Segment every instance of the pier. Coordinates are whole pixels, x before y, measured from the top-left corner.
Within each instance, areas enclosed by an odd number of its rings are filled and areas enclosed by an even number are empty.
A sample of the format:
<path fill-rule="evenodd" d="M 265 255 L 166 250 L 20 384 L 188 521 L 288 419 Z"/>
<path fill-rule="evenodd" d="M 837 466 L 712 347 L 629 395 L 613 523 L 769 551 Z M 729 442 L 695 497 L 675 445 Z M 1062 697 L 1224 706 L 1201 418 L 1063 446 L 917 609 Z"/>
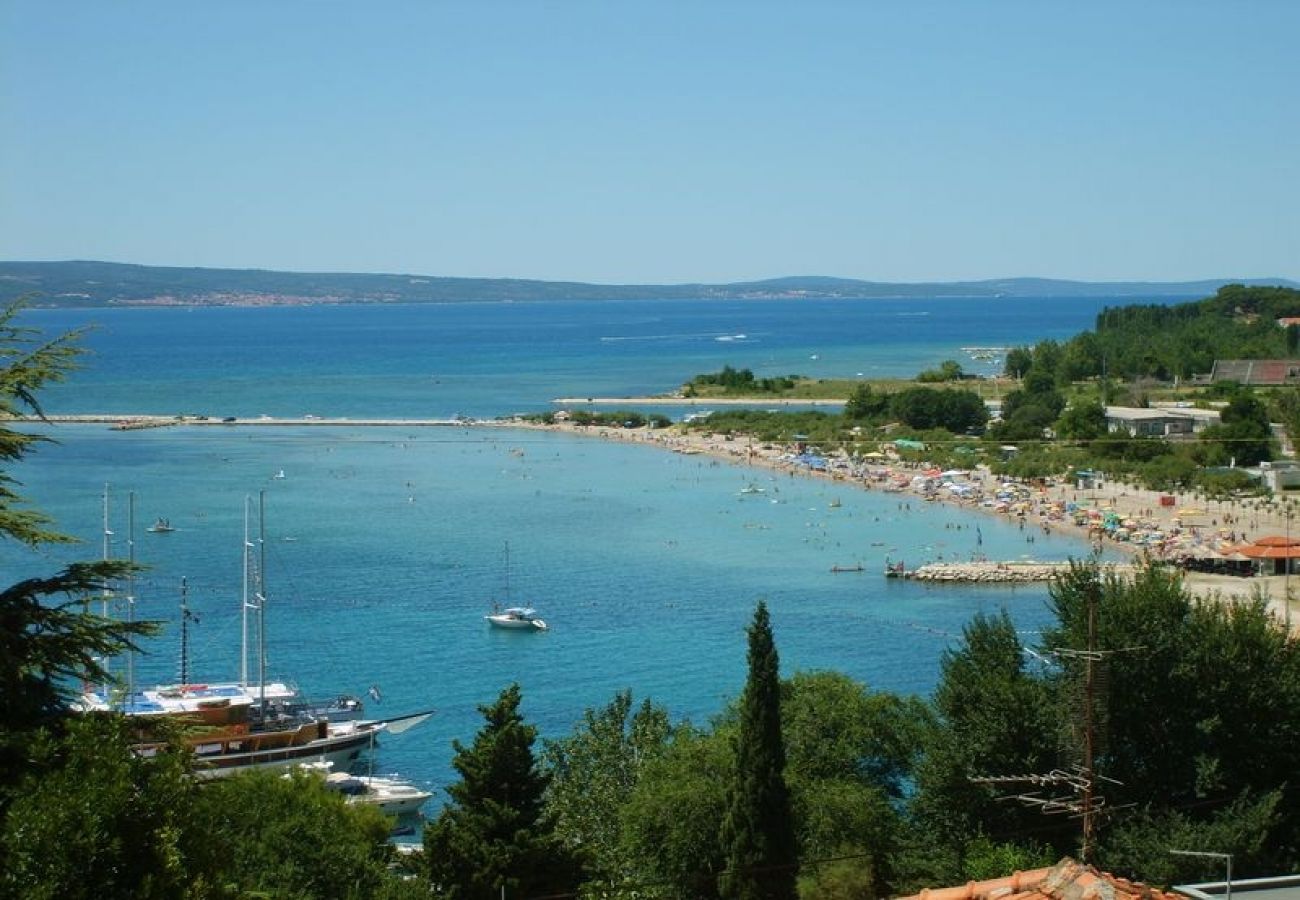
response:
<path fill-rule="evenodd" d="M 901 573 L 904 578 L 925 582 L 1011 584 L 1048 582 L 1069 570 L 1071 562 L 1012 561 L 1008 562 L 982 561 L 959 563 L 930 563 Z M 1132 564 L 1105 564 L 1101 567 L 1108 572 L 1130 574 L 1135 570 Z"/>

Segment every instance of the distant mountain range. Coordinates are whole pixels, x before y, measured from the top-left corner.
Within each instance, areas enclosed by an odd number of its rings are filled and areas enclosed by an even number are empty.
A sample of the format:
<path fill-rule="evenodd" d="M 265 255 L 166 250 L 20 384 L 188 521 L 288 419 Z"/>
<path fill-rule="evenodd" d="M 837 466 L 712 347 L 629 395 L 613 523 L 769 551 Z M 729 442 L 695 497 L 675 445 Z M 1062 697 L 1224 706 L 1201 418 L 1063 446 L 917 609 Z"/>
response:
<path fill-rule="evenodd" d="M 162 267 L 88 261 L 0 262 L 0 304 L 27 295 L 32 306 L 52 307 L 159 306 L 227 305 L 252 306 L 358 303 L 490 302 L 559 300 L 835 298 L 1012 297 L 1095 296 L 1147 299 L 1209 296 L 1226 283 L 1300 287 L 1300 283 L 1281 278 L 1225 279 L 1184 282 L 1087 282 L 1034 278 L 934 283 L 886 283 L 818 276 L 799 276 L 726 284 L 612 285 L 515 279 L 461 278 L 403 274 L 300 273 L 263 270 Z"/>

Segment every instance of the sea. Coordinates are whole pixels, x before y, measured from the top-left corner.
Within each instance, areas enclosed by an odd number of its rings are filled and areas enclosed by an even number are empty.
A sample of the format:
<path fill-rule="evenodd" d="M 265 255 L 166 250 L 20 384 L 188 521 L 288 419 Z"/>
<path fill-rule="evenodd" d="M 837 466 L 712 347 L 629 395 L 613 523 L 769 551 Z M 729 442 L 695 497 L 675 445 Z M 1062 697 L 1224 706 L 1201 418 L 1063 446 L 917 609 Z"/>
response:
<path fill-rule="evenodd" d="M 362 696 L 376 718 L 431 708 L 437 713 L 420 727 L 384 739 L 366 766 L 429 786 L 440 798 L 453 778 L 453 740 L 470 743 L 483 721 L 478 709 L 514 681 L 523 689 L 523 713 L 544 740 L 562 737 L 623 688 L 666 707 L 673 719 L 704 725 L 741 691 L 745 674 L 745 630 L 760 599 L 770 608 L 782 672 L 838 670 L 876 689 L 927 696 L 972 617 L 1008 612 L 1031 646 L 1051 618 L 1046 587 L 932 586 L 883 578 L 885 560 L 1082 558 L 1090 551 L 1082 541 L 947 505 L 590 437 L 484 426 L 178 426 L 131 431 L 67 424 L 29 428 L 50 439 L 8 472 L 21 493 L 81 543 L 30 548 L 0 543 L 0 583 L 51 572 L 75 558 L 132 558 L 148 568 L 132 585 L 118 585 L 112 613 L 163 623 L 129 666 L 137 685 L 179 680 L 181 580 L 190 610 L 188 681 L 228 681 L 239 674 L 246 509 L 263 509 L 268 671 L 321 699 L 344 693 Z M 554 398 L 663 395 L 697 374 L 731 366 L 764 375 L 906 377 L 951 358 L 977 374 L 994 366 L 962 348 L 1025 345 L 1090 329 L 1100 309 L 1130 302 L 1117 297 L 935 299 L 545 302 L 235 308 L 131 308 L 23 311 L 20 322 L 49 337 L 83 328 L 81 369 L 40 393 L 46 413 L 430 419 L 487 418 L 554 409 Z M 534 606 L 551 627 L 535 634 L 494 630 L 483 619 L 493 603 Z M 176 528 L 168 534 L 145 530 L 159 516 Z"/>

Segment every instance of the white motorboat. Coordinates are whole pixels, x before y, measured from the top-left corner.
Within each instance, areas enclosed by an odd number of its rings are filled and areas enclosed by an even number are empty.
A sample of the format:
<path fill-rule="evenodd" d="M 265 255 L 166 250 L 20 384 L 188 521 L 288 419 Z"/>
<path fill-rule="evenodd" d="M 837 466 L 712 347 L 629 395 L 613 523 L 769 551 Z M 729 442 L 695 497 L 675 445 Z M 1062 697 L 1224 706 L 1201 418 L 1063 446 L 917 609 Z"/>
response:
<path fill-rule="evenodd" d="M 332 762 L 321 760 L 299 764 L 298 769 L 321 776 L 327 788 L 344 795 L 349 803 L 376 807 L 387 816 L 404 817 L 418 814 L 424 803 L 432 797 L 432 793 L 395 776 L 356 775 L 346 772 L 334 772 Z"/>
<path fill-rule="evenodd" d="M 344 795 L 350 803 L 374 806 L 388 816 L 402 816 L 416 814 L 426 801 L 431 798 L 432 793 L 395 777 L 379 776 L 358 776 L 343 772 L 331 772 L 326 777 L 326 786 Z"/>

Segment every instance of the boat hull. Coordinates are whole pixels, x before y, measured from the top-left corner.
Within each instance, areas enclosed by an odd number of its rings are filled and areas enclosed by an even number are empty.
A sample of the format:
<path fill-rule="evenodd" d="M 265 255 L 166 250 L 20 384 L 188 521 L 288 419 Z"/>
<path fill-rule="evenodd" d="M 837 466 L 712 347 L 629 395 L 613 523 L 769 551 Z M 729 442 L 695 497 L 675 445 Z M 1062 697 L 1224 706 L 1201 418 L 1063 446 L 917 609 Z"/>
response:
<path fill-rule="evenodd" d="M 510 619 L 505 617 L 493 616 L 487 616 L 486 619 L 493 627 L 512 630 L 541 630 L 546 627 L 540 624 L 535 620 L 526 620 Z"/>
<path fill-rule="evenodd" d="M 264 733 L 229 733 L 192 738 L 187 742 L 194 754 L 194 776 L 201 779 L 219 778 L 254 769 L 287 769 L 306 762 L 324 762 L 345 767 L 356 760 L 383 729 L 383 723 L 366 723 L 366 727 L 349 727 L 344 730 L 334 730 L 328 722 L 322 721 L 290 730 Z M 146 757 L 162 751 L 166 745 L 151 743 L 136 746 L 136 751 Z"/>

